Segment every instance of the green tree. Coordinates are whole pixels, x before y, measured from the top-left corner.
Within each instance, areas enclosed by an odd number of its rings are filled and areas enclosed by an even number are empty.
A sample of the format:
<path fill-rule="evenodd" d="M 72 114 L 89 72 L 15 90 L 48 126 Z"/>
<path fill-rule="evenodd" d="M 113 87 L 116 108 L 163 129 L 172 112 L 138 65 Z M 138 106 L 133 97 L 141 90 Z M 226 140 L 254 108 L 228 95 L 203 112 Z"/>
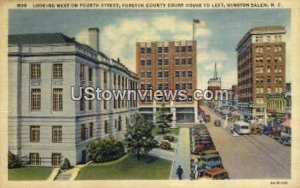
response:
<path fill-rule="evenodd" d="M 104 162 L 114 160 L 119 158 L 123 156 L 125 153 L 123 144 L 119 141 L 113 140 L 106 140 L 96 139 L 94 140 L 88 144 L 87 149 L 87 153 L 89 158 L 95 162 Z"/>
<path fill-rule="evenodd" d="M 21 161 L 18 155 L 13 154 L 11 151 L 8 151 L 8 167 L 9 169 L 14 168 L 22 167 L 21 166 Z"/>
<path fill-rule="evenodd" d="M 171 126 L 172 118 L 172 114 L 167 114 L 167 111 L 165 107 L 165 106 L 164 102 L 161 106 L 161 107 L 156 115 L 156 123 L 159 128 L 161 128 L 161 133 L 164 134 L 165 134 L 165 129 L 172 127 Z"/>
<path fill-rule="evenodd" d="M 137 156 L 138 161 L 139 160 L 141 155 L 143 155 L 147 153 L 154 148 L 157 147 L 158 143 L 154 138 L 151 133 L 152 129 L 155 128 L 153 124 L 145 120 L 142 115 L 136 113 L 135 122 L 133 125 L 128 125 L 127 127 L 127 131 L 125 135 L 125 142 L 130 152 Z"/>

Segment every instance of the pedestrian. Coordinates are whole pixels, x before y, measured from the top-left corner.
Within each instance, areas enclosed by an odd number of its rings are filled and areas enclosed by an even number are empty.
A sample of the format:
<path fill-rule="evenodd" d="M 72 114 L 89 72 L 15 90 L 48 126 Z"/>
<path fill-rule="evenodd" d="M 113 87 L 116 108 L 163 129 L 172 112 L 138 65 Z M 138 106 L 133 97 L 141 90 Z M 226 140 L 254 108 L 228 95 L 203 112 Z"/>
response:
<path fill-rule="evenodd" d="M 195 173 L 195 179 L 198 179 L 199 176 L 198 165 L 199 167 L 198 163 L 195 163 L 195 169 L 194 167 Z"/>
<path fill-rule="evenodd" d="M 183 169 L 182 170 L 181 165 L 179 165 L 177 169 L 176 173 L 180 181 L 182 179 Z"/>

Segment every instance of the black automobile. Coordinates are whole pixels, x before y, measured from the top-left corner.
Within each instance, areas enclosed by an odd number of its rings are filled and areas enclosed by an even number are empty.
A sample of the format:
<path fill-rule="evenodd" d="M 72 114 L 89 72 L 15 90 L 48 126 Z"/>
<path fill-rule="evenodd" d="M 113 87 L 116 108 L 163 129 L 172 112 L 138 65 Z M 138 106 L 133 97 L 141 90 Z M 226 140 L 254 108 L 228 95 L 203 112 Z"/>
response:
<path fill-rule="evenodd" d="M 214 126 L 217 127 L 221 127 L 221 121 L 219 120 L 215 120 L 214 122 Z"/>

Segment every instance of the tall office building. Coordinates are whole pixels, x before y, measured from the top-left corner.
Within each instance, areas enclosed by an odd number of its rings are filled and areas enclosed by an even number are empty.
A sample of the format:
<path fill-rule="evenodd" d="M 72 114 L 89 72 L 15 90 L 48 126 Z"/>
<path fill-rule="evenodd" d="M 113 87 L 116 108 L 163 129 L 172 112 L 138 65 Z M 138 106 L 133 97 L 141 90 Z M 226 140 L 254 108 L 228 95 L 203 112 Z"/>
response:
<path fill-rule="evenodd" d="M 214 73 L 214 77 L 209 79 L 208 82 L 208 87 L 207 89 L 211 91 L 213 95 L 213 97 L 217 97 L 214 95 L 217 93 L 215 93 L 216 91 L 221 89 L 221 77 L 218 77 L 217 70 L 217 66 L 215 62 Z M 208 101 L 208 102 L 211 107 L 216 107 L 221 105 L 220 100 L 216 100 L 214 99 L 210 101 Z M 220 97 L 219 95 L 218 97 Z"/>
<path fill-rule="evenodd" d="M 196 41 L 171 41 L 167 42 L 138 42 L 136 45 L 136 67 L 139 79 L 138 82 L 139 89 L 144 90 L 152 89 L 153 91 L 158 90 L 187 90 L 188 100 L 184 101 L 165 101 L 166 107 L 173 116 L 173 125 L 177 122 L 195 122 L 197 118 L 197 104 L 193 99 L 193 92 L 197 86 L 197 54 Z M 155 115 L 156 111 L 161 105 L 161 101 L 155 101 L 147 99 L 145 100 L 140 100 L 139 103 L 140 112 L 148 119 L 155 121 Z"/>
<path fill-rule="evenodd" d="M 285 92 L 285 86 L 286 54 L 285 37 L 286 31 L 284 26 L 263 26 L 261 27 L 256 27 L 249 30 L 242 38 L 238 44 L 236 49 L 237 53 L 238 86 L 238 91 L 239 95 L 238 100 L 238 105 L 240 110 L 244 116 L 263 118 L 266 108 L 266 94 L 279 93 Z"/>
<path fill-rule="evenodd" d="M 134 121 L 134 115 L 137 111 L 137 102 L 128 100 L 116 101 L 100 101 L 96 100 L 90 101 L 82 100 L 76 101 L 71 99 L 72 91 L 71 87 L 75 88 L 74 92 L 76 97 L 80 96 L 79 87 L 95 86 L 101 89 L 135 89 L 137 85 L 137 75 L 129 70 L 118 60 L 109 58 L 99 50 L 99 30 L 95 28 L 89 28 L 89 45 L 82 44 L 71 38 L 61 33 L 48 33 L 32 34 L 10 35 L 8 50 L 9 93 L 8 140 L 8 150 L 21 156 L 24 165 L 58 166 L 64 158 L 68 158 L 72 166 L 87 161 L 86 146 L 93 140 L 98 138 L 105 139 L 113 138 L 123 140 L 127 125 Z"/>

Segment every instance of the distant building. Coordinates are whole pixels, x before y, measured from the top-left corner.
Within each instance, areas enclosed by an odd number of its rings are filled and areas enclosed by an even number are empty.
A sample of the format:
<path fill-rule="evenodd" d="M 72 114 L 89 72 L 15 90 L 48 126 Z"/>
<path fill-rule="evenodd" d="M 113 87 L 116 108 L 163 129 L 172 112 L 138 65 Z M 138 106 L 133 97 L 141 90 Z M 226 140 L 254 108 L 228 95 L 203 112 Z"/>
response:
<path fill-rule="evenodd" d="M 283 93 L 275 93 L 273 94 L 268 94 L 266 95 L 267 103 L 267 111 L 270 116 L 272 115 L 279 116 L 285 116 L 286 112 L 286 103 L 285 94 Z"/>
<path fill-rule="evenodd" d="M 71 86 L 76 87 L 74 96 L 79 96 L 79 87 L 93 86 L 103 89 L 135 89 L 137 85 L 137 75 L 129 70 L 118 60 L 110 59 L 99 50 L 99 30 L 95 28 L 89 28 L 89 46 L 82 44 L 71 38 L 61 33 L 48 33 L 32 34 L 10 35 L 8 50 L 9 93 L 8 136 L 8 149 L 14 153 L 21 156 L 24 164 L 29 165 L 58 166 L 63 158 L 69 158 L 71 165 L 88 161 L 86 147 L 95 138 L 114 138 L 122 140 L 126 129 L 126 124 L 130 124 L 134 119 L 134 115 L 137 111 L 137 102 L 128 100 L 120 101 L 89 101 L 83 100 L 77 101 L 71 100 Z"/>
<path fill-rule="evenodd" d="M 232 89 L 231 87 L 232 93 L 232 104 L 231 102 L 232 106 L 233 106 L 237 107 L 238 101 L 238 89 L 237 85 L 232 85 Z"/>
<path fill-rule="evenodd" d="M 140 111 L 148 120 L 152 120 L 155 122 L 155 116 L 156 112 L 160 107 L 163 102 L 166 103 L 166 108 L 173 116 L 173 124 L 180 122 L 195 122 L 197 119 L 197 102 L 193 100 L 193 92 L 197 86 L 197 54 L 196 41 L 171 41 L 167 42 L 140 42 L 136 43 L 136 66 L 139 79 L 138 82 L 139 89 L 144 90 L 169 90 L 173 91 L 178 90 L 187 90 L 188 100 L 182 101 L 177 100 L 175 101 L 154 101 L 149 99 L 149 95 L 145 100 L 139 100 L 139 107 Z"/>
<path fill-rule="evenodd" d="M 221 90 L 221 79 L 222 78 L 218 77 L 217 72 L 217 67 L 215 62 L 214 75 L 214 77 L 209 79 L 208 82 L 208 87 L 207 89 L 211 91 L 213 93 L 213 97 L 217 97 L 215 95 L 215 93 L 217 90 Z M 211 107 L 215 107 L 220 106 L 222 102 L 219 101 L 221 100 L 212 100 L 208 102 Z"/>
<path fill-rule="evenodd" d="M 263 118 L 267 107 L 266 104 L 267 101 L 266 94 L 281 93 L 285 92 L 286 49 L 285 42 L 285 35 L 286 31 L 284 26 L 265 26 L 261 27 L 257 27 L 253 28 L 242 37 L 236 48 L 237 54 L 238 85 L 238 107 L 244 116 L 252 117 Z"/>
<path fill-rule="evenodd" d="M 291 118 L 291 112 L 292 104 L 291 89 L 291 83 L 286 83 L 286 90 L 285 94 L 286 104 L 286 113 L 288 114 L 286 114 L 288 118 Z"/>

